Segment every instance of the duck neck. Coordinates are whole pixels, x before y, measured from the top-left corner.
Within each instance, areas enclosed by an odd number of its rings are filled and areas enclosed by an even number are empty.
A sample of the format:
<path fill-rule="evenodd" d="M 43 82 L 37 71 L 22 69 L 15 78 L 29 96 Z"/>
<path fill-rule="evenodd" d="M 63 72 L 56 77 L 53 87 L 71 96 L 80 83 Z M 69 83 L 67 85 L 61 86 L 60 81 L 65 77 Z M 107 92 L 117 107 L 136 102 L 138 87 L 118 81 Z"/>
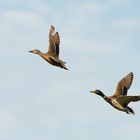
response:
<path fill-rule="evenodd" d="M 42 53 L 41 50 L 40 52 L 39 50 L 38 55 L 40 55 L 41 57 Z"/>
<path fill-rule="evenodd" d="M 40 55 L 43 59 L 45 55 L 43 54 L 45 53 L 40 52 L 37 54 Z"/>
<path fill-rule="evenodd" d="M 106 95 L 102 92 L 100 90 L 100 93 L 98 95 L 105 99 L 106 97 Z"/>

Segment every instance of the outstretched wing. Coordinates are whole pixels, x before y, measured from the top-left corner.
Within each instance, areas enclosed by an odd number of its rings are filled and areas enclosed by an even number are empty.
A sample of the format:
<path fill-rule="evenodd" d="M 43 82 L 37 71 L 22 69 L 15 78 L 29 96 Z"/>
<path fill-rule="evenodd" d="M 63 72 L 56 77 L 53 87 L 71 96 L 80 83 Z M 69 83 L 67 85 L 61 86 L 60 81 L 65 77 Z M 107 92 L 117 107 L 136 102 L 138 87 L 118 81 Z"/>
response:
<path fill-rule="evenodd" d="M 55 54 L 58 58 L 59 55 L 59 48 L 60 40 L 59 33 L 57 32 L 55 32 L 55 28 L 52 24 L 50 29 L 49 36 L 49 47 L 48 52 L 51 53 Z"/>
<path fill-rule="evenodd" d="M 132 72 L 130 72 L 130 73 L 121 79 L 118 84 L 114 95 L 116 96 L 123 95 L 127 95 L 127 91 L 130 87 L 132 83 L 133 79 L 134 76 Z"/>
<path fill-rule="evenodd" d="M 116 99 L 118 103 L 119 102 L 122 106 L 126 106 L 131 102 L 135 102 L 140 100 L 140 96 L 120 96 Z"/>

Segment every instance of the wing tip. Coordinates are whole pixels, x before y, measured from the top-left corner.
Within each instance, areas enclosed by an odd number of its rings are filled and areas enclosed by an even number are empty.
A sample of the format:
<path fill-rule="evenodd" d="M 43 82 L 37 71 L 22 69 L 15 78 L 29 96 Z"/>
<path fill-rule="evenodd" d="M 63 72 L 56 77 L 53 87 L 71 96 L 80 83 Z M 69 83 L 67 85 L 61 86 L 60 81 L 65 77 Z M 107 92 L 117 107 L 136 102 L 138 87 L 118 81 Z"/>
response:
<path fill-rule="evenodd" d="M 50 25 L 52 26 L 50 27 L 55 29 L 55 26 L 54 25 Z"/>
<path fill-rule="evenodd" d="M 129 74 L 133 76 L 134 76 L 134 73 L 131 71 Z"/>

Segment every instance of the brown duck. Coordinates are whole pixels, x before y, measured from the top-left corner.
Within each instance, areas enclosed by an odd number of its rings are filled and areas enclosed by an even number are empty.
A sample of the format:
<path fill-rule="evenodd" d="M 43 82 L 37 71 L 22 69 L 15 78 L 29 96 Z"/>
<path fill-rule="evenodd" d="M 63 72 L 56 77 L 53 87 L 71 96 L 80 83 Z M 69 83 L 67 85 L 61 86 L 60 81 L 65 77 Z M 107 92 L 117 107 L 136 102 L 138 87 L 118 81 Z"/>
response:
<path fill-rule="evenodd" d="M 52 65 L 68 70 L 65 65 L 65 62 L 59 59 L 59 50 L 60 40 L 59 33 L 57 32 L 55 32 L 55 27 L 51 25 L 50 31 L 49 34 L 49 48 L 47 53 L 43 53 L 37 49 L 35 49 L 31 51 L 29 51 L 29 52 L 40 55 L 43 59 L 44 59 L 49 63 Z"/>
<path fill-rule="evenodd" d="M 114 95 L 112 96 L 108 96 L 110 97 L 105 96 L 100 90 L 94 90 L 89 92 L 94 93 L 104 98 L 104 100 L 108 102 L 110 104 L 115 108 L 121 111 L 123 111 L 127 113 L 128 114 L 133 113 L 131 114 L 135 114 L 132 108 L 131 108 L 127 105 L 131 102 L 135 102 L 140 100 L 140 96 L 127 96 L 127 92 L 131 85 L 133 80 L 133 74 L 132 72 L 130 73 L 121 79 L 118 84 Z"/>

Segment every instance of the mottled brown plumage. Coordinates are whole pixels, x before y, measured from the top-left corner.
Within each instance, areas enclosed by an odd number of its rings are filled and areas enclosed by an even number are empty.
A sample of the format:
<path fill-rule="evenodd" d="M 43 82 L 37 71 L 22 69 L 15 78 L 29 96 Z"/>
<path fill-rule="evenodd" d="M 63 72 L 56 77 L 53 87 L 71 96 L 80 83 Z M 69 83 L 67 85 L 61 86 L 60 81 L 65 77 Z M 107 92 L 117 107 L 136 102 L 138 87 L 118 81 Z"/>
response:
<path fill-rule="evenodd" d="M 99 95 L 104 98 L 104 100 L 108 102 L 110 104 L 115 108 L 121 111 L 123 111 L 129 114 L 130 113 L 134 114 L 134 113 L 133 109 L 128 106 L 129 103 L 131 102 L 135 102 L 140 100 L 140 96 L 127 96 L 127 92 L 130 87 L 132 83 L 133 79 L 134 76 L 132 72 L 130 73 L 124 77 L 119 81 L 114 95 L 112 96 L 106 96 L 99 90 L 89 91 L 98 95 Z"/>
<path fill-rule="evenodd" d="M 49 46 L 48 51 L 47 53 L 43 53 L 40 51 L 36 49 L 35 49 L 31 51 L 29 51 L 29 52 L 40 55 L 43 59 L 44 59 L 49 63 L 52 65 L 62 68 L 66 69 L 67 70 L 68 70 L 65 65 L 65 62 L 59 59 L 59 50 L 60 40 L 59 33 L 57 32 L 55 32 L 55 27 L 51 25 L 51 27 L 49 33 Z"/>
<path fill-rule="evenodd" d="M 132 83 L 133 79 L 134 76 L 132 72 L 130 73 L 123 78 L 119 81 L 114 95 L 116 96 L 123 95 L 127 95 L 127 91 L 130 87 Z"/>

